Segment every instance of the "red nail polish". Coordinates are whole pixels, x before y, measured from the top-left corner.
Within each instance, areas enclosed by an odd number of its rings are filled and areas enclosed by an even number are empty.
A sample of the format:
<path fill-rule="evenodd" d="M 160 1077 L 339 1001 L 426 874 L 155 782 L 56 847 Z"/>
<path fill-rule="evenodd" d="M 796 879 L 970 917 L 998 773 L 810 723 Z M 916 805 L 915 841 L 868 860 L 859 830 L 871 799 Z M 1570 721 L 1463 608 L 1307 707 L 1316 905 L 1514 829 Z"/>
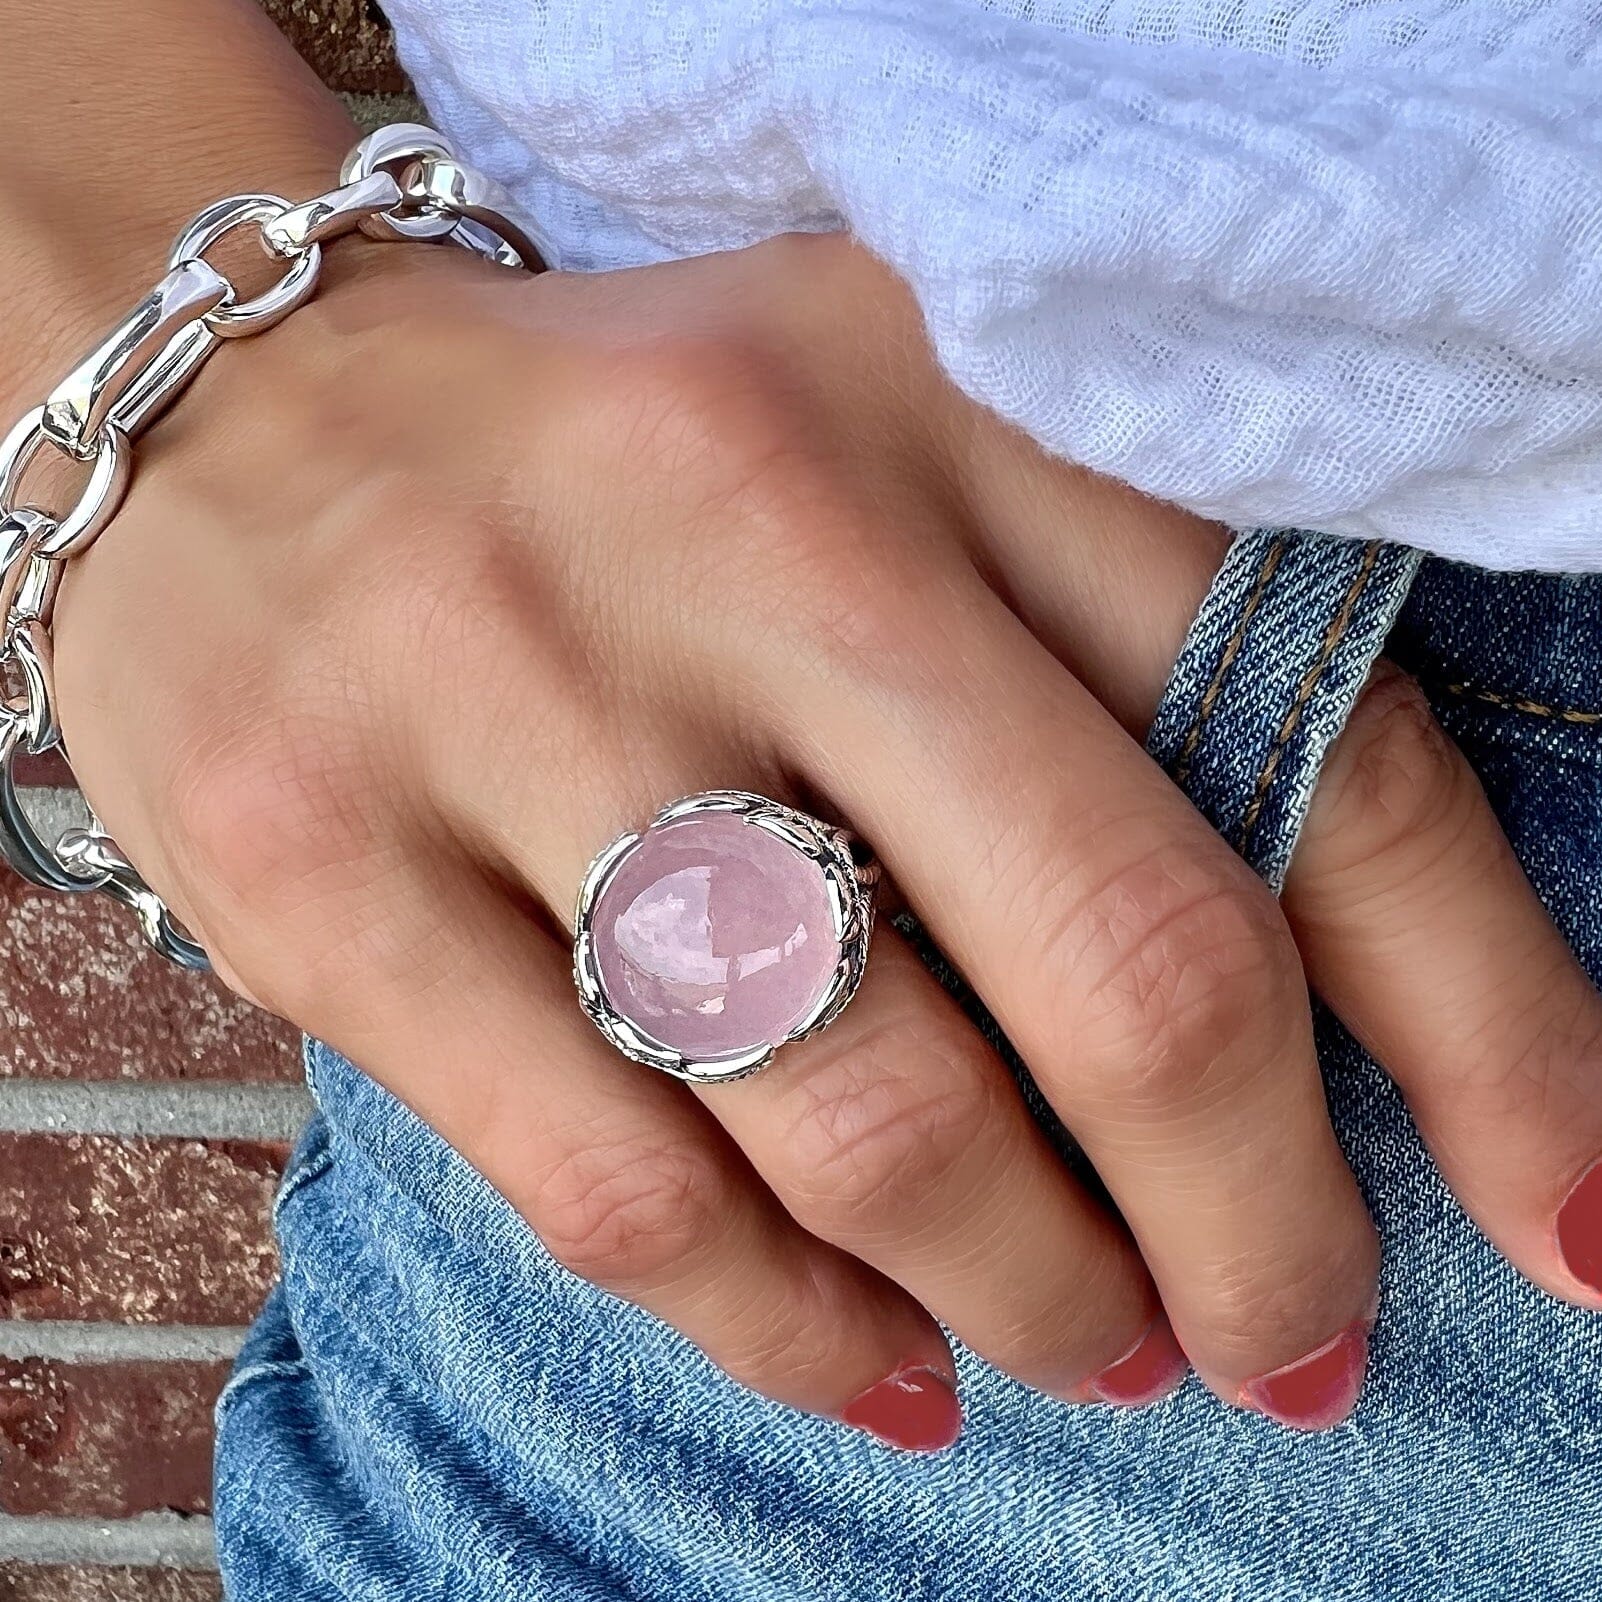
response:
<path fill-rule="evenodd" d="M 1559 1209 L 1556 1225 L 1557 1244 L 1563 1260 L 1570 1273 L 1590 1291 L 1602 1294 L 1602 1160 L 1590 1166 L 1570 1191 Z"/>
<path fill-rule="evenodd" d="M 1072 1399 L 1084 1401 L 1098 1400 L 1119 1406 L 1138 1407 L 1149 1405 L 1173 1393 L 1189 1371 L 1189 1364 L 1165 1316 L 1160 1315 L 1130 1352 L 1085 1383 Z"/>
<path fill-rule="evenodd" d="M 909 1364 L 857 1395 L 841 1412 L 842 1421 L 864 1430 L 888 1444 L 907 1450 L 930 1452 L 945 1449 L 958 1438 L 964 1418 L 953 1382 L 926 1365 Z"/>
<path fill-rule="evenodd" d="M 1369 1330 L 1365 1321 L 1358 1321 L 1327 1343 L 1301 1359 L 1271 1373 L 1248 1381 L 1241 1391 L 1240 1403 L 1295 1429 L 1319 1430 L 1331 1427 L 1348 1417 L 1362 1388 L 1367 1365 Z"/>

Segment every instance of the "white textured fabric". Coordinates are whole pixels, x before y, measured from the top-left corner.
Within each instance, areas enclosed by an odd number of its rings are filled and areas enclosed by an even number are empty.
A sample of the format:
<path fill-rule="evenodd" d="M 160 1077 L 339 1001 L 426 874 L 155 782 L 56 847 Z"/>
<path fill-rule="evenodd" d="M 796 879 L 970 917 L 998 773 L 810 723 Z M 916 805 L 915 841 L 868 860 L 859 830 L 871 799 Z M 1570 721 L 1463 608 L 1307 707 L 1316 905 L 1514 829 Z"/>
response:
<path fill-rule="evenodd" d="M 958 383 L 1062 455 L 1232 525 L 1285 524 L 1401 541 L 1488 565 L 1602 570 L 1602 5 L 1592 0 L 555 0 L 387 0 L 406 61 L 440 125 L 512 189 L 556 266 L 607 267 L 740 246 L 784 230 L 849 227 L 915 287 L 941 358 Z"/>

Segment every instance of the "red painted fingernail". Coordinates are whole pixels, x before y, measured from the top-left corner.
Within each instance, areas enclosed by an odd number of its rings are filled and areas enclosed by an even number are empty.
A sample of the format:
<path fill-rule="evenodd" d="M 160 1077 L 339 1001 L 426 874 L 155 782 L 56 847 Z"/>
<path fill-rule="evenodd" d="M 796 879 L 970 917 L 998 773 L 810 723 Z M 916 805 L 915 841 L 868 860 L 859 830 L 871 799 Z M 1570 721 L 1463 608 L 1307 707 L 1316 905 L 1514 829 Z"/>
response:
<path fill-rule="evenodd" d="M 956 1441 L 964 1419 L 953 1382 L 926 1365 L 909 1364 L 860 1393 L 841 1412 L 842 1421 L 868 1432 L 887 1444 L 907 1450 L 927 1452 L 940 1451 Z"/>
<path fill-rule="evenodd" d="M 1593 1293 L 1602 1293 L 1602 1160 L 1590 1166 L 1570 1191 L 1558 1211 L 1556 1226 L 1557 1244 L 1564 1263 L 1571 1274 Z"/>
<path fill-rule="evenodd" d="M 1324 1430 L 1344 1420 L 1354 1407 L 1364 1381 L 1368 1357 L 1369 1325 L 1360 1320 L 1314 1352 L 1269 1374 L 1248 1381 L 1241 1391 L 1240 1403 L 1295 1429 Z"/>
<path fill-rule="evenodd" d="M 1179 1387 L 1189 1370 L 1189 1364 L 1165 1316 L 1160 1314 L 1130 1352 L 1085 1383 L 1071 1399 L 1078 1401 L 1101 1401 L 1124 1407 L 1139 1407 L 1152 1404 L 1170 1395 Z"/>

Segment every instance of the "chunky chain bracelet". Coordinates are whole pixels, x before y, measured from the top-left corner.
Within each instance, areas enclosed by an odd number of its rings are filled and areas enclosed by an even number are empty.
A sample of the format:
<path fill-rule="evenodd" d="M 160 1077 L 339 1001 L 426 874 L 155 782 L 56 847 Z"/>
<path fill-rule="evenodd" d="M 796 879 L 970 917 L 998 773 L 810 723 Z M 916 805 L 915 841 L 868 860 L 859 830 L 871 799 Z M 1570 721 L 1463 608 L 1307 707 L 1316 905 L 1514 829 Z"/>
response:
<path fill-rule="evenodd" d="M 204 968 L 208 958 L 90 813 L 88 827 L 69 830 L 51 844 L 42 837 L 20 804 L 14 768 L 20 757 L 65 750 L 55 702 L 52 662 L 52 619 L 62 577 L 69 562 L 89 549 L 118 511 L 129 484 L 133 441 L 189 383 L 222 342 L 267 331 L 304 303 L 318 286 L 324 243 L 355 230 L 378 240 L 451 241 L 502 265 L 538 271 L 537 248 L 509 217 L 499 187 L 461 162 L 441 135 L 422 125 L 396 123 L 363 139 L 345 160 L 336 189 L 299 205 L 272 194 L 238 194 L 212 204 L 187 223 L 172 247 L 167 274 L 70 374 L 0 442 L 0 855 L 28 881 L 62 893 L 102 893 L 132 910 L 149 944 L 180 967 Z M 205 255 L 230 230 L 255 225 L 266 254 L 289 265 L 273 286 L 244 301 Z M 87 481 L 70 509 L 55 513 L 25 502 L 19 493 L 23 479 L 46 446 L 87 468 Z"/>

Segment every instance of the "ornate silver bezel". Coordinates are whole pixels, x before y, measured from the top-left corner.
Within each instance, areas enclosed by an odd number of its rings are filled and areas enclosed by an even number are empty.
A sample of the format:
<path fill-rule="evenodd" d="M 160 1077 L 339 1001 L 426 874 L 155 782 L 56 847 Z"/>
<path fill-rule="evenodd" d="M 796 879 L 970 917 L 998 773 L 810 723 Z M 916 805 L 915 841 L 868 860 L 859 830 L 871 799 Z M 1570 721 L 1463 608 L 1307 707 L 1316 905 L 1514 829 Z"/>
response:
<path fill-rule="evenodd" d="M 704 1060 L 691 1058 L 651 1037 L 613 1008 L 606 995 L 594 950 L 592 920 L 600 897 L 626 857 L 648 831 L 703 812 L 726 812 L 770 833 L 814 862 L 824 877 L 834 931 L 843 952 L 833 978 L 811 1013 L 790 1032 L 783 1045 L 820 1032 L 839 1015 L 860 985 L 871 942 L 879 869 L 872 860 L 858 860 L 850 834 L 754 793 L 726 789 L 689 796 L 661 808 L 644 831 L 625 832 L 602 850 L 590 865 L 580 890 L 575 921 L 574 975 L 584 1011 L 619 1052 L 633 1060 L 693 1083 L 720 1083 L 744 1078 L 769 1064 L 777 1048 L 766 1044 L 734 1056 Z"/>

